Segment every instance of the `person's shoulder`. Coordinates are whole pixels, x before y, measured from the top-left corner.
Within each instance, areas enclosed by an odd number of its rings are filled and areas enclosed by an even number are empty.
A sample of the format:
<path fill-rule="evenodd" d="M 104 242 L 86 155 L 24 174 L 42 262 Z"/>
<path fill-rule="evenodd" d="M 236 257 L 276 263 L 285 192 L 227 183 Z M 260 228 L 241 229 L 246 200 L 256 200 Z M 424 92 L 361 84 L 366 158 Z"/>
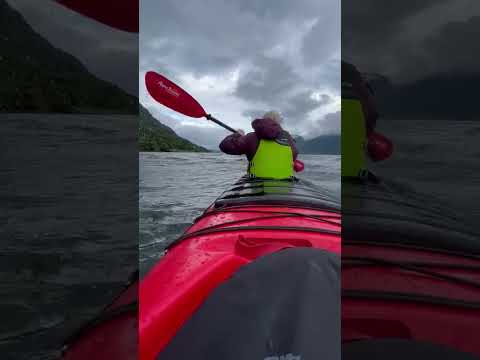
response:
<path fill-rule="evenodd" d="M 360 72 L 355 65 L 342 61 L 341 68 L 342 83 L 343 82 L 345 81 L 350 82 L 356 82 L 360 81 L 361 77 L 361 73 Z"/>
<path fill-rule="evenodd" d="M 283 129 L 281 129 L 280 133 L 277 135 L 276 140 L 277 142 L 286 144 L 294 142 L 293 141 L 293 139 L 289 132 Z"/>
<path fill-rule="evenodd" d="M 292 140 L 293 142 L 294 140 L 294 139 L 292 135 L 286 130 L 285 131 L 282 127 L 281 136 L 286 137 Z"/>
<path fill-rule="evenodd" d="M 351 63 L 345 61 L 341 61 L 341 69 L 342 73 L 345 72 L 353 72 L 351 73 L 359 72 L 356 66 Z"/>

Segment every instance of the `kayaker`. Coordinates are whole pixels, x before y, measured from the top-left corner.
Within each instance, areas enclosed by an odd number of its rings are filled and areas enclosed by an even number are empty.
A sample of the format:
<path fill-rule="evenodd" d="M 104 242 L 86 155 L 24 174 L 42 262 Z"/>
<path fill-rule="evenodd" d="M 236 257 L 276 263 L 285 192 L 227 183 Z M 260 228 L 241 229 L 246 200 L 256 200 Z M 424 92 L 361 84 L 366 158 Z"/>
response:
<path fill-rule="evenodd" d="M 291 178 L 294 174 L 294 161 L 296 160 L 298 153 L 293 139 L 289 133 L 283 129 L 281 125 L 283 121 L 281 116 L 278 112 L 270 111 L 265 114 L 262 118 L 254 120 L 252 123 L 253 132 L 246 134 L 241 130 L 234 134 L 228 136 L 220 143 L 219 147 L 222 152 L 231 155 L 246 155 L 249 162 L 248 172 L 249 176 L 263 178 L 280 179 Z"/>
<path fill-rule="evenodd" d="M 368 138 L 375 128 L 378 116 L 371 89 L 358 70 L 355 66 L 349 63 L 342 61 L 341 66 L 342 85 L 341 94 L 341 112 L 342 116 L 341 143 L 342 156 L 341 167 L 341 177 L 363 178 L 369 175 L 366 163 L 367 154 L 366 147 Z"/>

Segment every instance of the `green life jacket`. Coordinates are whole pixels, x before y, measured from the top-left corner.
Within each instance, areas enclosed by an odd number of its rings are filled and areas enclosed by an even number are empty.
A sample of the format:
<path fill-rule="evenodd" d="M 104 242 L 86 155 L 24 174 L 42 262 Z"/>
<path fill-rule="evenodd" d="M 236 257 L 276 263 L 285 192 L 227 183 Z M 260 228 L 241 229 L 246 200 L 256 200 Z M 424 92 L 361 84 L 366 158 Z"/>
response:
<path fill-rule="evenodd" d="M 361 103 L 357 96 L 354 94 L 350 84 L 346 82 L 342 82 L 341 117 L 341 177 L 363 177 L 367 174 L 366 151 L 366 123 Z"/>
<path fill-rule="evenodd" d="M 283 133 L 280 137 L 274 140 L 267 140 L 261 139 L 256 152 L 252 160 L 250 161 L 248 171 L 249 176 L 254 177 L 274 179 L 284 179 L 293 177 L 294 172 L 293 167 L 293 152 L 289 143 L 286 133 Z"/>

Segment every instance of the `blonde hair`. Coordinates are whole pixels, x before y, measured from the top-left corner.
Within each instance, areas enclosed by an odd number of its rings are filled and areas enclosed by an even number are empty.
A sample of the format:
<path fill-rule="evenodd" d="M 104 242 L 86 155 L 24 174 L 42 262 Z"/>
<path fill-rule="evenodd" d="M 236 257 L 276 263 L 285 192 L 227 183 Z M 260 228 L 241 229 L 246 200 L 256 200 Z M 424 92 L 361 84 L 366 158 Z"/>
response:
<path fill-rule="evenodd" d="M 283 119 L 280 113 L 276 111 L 270 111 L 266 113 L 263 116 L 264 119 L 268 119 L 266 118 L 273 120 L 279 124 L 281 124 L 283 123 Z"/>

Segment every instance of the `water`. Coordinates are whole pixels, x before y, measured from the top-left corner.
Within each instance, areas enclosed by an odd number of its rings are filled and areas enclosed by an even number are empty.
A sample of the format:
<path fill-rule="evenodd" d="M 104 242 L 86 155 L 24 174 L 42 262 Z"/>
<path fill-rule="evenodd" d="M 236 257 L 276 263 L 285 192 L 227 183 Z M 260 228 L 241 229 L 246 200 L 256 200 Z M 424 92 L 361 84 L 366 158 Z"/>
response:
<path fill-rule="evenodd" d="M 480 123 L 472 121 L 420 121 L 384 120 L 379 122 L 379 130 L 394 141 L 395 151 L 391 159 L 370 166 L 375 172 L 383 177 L 394 181 L 417 192 L 427 194 L 436 201 L 441 201 L 447 208 L 463 217 L 465 221 L 469 222 L 478 227 L 477 222 L 480 217 L 480 208 L 478 204 L 480 200 L 480 169 L 478 140 L 480 133 Z"/>
<path fill-rule="evenodd" d="M 164 249 L 186 230 L 195 217 L 199 216 L 217 197 L 243 175 L 247 166 L 247 160 L 243 157 L 226 155 L 221 153 L 140 153 L 139 166 L 140 186 L 139 190 L 140 226 L 140 236 L 139 240 L 140 252 L 140 272 L 143 276 L 161 256 Z M 318 155 L 303 155 L 299 158 L 305 163 L 305 170 L 300 176 L 328 190 L 339 200 L 340 196 L 340 156 Z"/>
<path fill-rule="evenodd" d="M 2 127 L 0 134 L 0 202 L 2 206 L 0 234 L 2 241 L 0 253 L 0 311 L 2 315 L 0 326 L 0 356 L 2 360 L 17 359 L 55 359 L 65 337 L 107 304 L 123 285 L 131 271 L 136 269 L 138 248 L 137 238 L 138 178 L 136 144 L 137 118 L 133 116 L 44 115 L 12 114 L 0 116 Z"/>
<path fill-rule="evenodd" d="M 57 354 L 61 340 L 80 324 L 98 311 L 121 286 L 137 261 L 137 195 L 140 203 L 140 267 L 143 274 L 157 261 L 165 247 L 182 233 L 189 224 L 223 191 L 243 174 L 246 164 L 245 159 L 216 153 L 201 154 L 185 153 L 141 153 L 138 158 L 136 151 L 136 118 L 127 116 L 19 115 L 1 115 L 2 130 L 0 134 L 0 199 L 5 212 L 0 213 L 2 245 L 0 253 L 0 309 L 3 318 L 0 327 L 0 352 L 2 359 L 53 359 Z M 478 145 L 480 125 L 474 122 L 436 122 L 391 121 L 380 123 L 380 130 L 394 140 L 396 151 L 392 159 L 372 166 L 379 175 L 448 203 L 475 224 L 480 216 L 479 200 L 480 168 Z M 301 155 L 307 169 L 300 176 L 327 188 L 339 199 L 341 186 L 339 176 L 340 156 Z M 136 173 L 137 165 L 140 173 L 140 194 L 137 187 Z"/>
<path fill-rule="evenodd" d="M 480 125 L 474 122 L 430 121 L 379 121 L 379 130 L 392 139 L 395 145 L 395 153 L 390 160 L 371 165 L 372 170 L 381 177 L 394 183 L 406 193 L 413 192 L 425 194 L 425 207 L 441 204 L 446 216 L 453 213 L 465 222 L 475 226 L 480 214 L 479 202 L 480 176 L 479 150 L 477 145 Z M 140 153 L 140 270 L 142 275 L 160 258 L 165 247 L 178 237 L 205 208 L 223 191 L 243 174 L 247 164 L 243 158 L 216 153 L 204 154 L 172 153 Z M 339 175 L 340 163 L 340 156 L 302 155 L 301 159 L 306 163 L 306 169 L 300 176 L 331 190 L 332 194 L 339 197 L 341 187 Z"/>

